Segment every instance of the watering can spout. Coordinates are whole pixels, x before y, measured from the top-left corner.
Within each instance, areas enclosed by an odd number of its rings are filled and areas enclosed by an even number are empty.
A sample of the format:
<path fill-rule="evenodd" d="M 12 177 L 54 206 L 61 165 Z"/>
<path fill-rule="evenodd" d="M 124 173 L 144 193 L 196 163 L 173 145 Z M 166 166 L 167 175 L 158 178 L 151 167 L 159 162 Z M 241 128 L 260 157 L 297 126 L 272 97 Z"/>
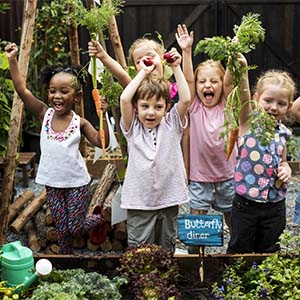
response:
<path fill-rule="evenodd" d="M 18 293 L 19 293 L 23 290 L 25 290 L 29 288 L 40 276 L 45 276 L 51 273 L 52 269 L 52 265 L 50 261 L 46 259 L 41 259 L 36 263 L 35 270 L 36 268 L 36 272 L 26 279 L 24 283 L 18 287 L 17 288 L 15 292 Z"/>

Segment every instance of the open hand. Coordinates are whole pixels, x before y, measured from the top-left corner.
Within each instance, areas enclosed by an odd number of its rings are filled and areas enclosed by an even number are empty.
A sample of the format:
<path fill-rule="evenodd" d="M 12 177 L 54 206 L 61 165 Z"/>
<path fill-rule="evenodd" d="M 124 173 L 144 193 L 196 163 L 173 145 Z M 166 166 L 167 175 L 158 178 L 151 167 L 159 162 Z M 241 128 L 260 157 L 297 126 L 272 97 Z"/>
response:
<path fill-rule="evenodd" d="M 192 47 L 194 36 L 194 34 L 192 30 L 189 35 L 187 28 L 185 24 L 181 25 L 179 24 L 177 27 L 177 33 L 175 33 L 175 36 L 178 44 L 182 50 Z"/>

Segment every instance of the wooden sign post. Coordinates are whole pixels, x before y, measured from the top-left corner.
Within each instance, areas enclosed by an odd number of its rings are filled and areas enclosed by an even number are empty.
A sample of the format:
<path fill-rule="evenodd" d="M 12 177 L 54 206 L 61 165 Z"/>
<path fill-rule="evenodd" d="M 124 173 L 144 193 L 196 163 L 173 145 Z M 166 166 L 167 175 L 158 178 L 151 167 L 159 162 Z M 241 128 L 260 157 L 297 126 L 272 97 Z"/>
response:
<path fill-rule="evenodd" d="M 199 274 L 200 276 L 200 282 L 203 283 L 204 281 L 204 269 L 203 265 L 204 259 L 204 246 L 223 246 L 223 219 L 222 215 L 194 215 L 189 214 L 185 215 L 178 215 L 178 232 L 179 238 L 183 243 L 187 245 L 200 246 L 199 250 L 200 262 Z"/>

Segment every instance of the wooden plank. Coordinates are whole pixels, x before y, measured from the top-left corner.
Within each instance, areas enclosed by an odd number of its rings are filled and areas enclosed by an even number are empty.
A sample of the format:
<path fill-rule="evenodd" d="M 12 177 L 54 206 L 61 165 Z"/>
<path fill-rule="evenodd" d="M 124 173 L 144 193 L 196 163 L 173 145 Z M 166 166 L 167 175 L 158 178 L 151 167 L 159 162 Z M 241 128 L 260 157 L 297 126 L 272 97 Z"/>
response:
<path fill-rule="evenodd" d="M 11 125 L 8 133 L 7 154 L 6 164 L 4 170 L 4 176 L 2 184 L 2 189 L 0 205 L 0 244 L 5 244 L 8 226 L 8 208 L 11 200 L 15 175 L 16 161 L 16 157 L 19 144 L 19 140 L 23 110 L 23 103 L 15 92 L 14 96 L 11 117 Z M 24 16 L 23 20 L 21 44 L 20 47 L 19 64 L 22 75 L 26 78 L 27 76 L 28 66 L 32 41 L 37 0 L 27 0 L 24 7 Z"/>

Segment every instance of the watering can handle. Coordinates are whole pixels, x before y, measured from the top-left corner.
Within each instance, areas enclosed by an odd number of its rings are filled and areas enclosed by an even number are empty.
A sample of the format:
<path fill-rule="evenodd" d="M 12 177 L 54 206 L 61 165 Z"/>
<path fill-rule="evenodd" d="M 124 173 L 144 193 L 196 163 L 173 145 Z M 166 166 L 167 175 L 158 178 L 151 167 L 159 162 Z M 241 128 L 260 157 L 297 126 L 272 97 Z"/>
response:
<path fill-rule="evenodd" d="M 11 246 L 16 250 L 20 257 L 23 257 L 22 254 L 26 255 L 26 248 L 22 246 L 20 247 L 16 247 L 16 243 L 15 245 L 13 242 Z"/>

